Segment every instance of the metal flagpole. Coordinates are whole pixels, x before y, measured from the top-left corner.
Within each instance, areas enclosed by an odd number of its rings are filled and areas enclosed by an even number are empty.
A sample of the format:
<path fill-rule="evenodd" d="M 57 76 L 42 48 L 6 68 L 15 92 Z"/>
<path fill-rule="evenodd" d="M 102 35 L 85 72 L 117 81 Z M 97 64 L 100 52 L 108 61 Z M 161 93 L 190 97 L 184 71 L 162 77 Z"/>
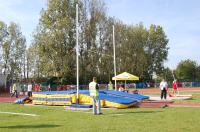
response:
<path fill-rule="evenodd" d="M 113 56 L 114 70 L 114 76 L 116 76 L 116 61 L 115 48 L 115 29 L 113 24 Z M 117 87 L 116 80 L 115 78 L 115 89 L 117 92 Z"/>
<path fill-rule="evenodd" d="M 76 4 L 76 62 L 77 68 L 76 66 L 77 72 L 77 78 L 76 76 L 77 80 L 77 98 L 76 103 L 79 104 L 79 56 L 78 58 L 79 54 L 79 44 L 78 40 L 79 36 L 78 31 L 78 4 Z"/>

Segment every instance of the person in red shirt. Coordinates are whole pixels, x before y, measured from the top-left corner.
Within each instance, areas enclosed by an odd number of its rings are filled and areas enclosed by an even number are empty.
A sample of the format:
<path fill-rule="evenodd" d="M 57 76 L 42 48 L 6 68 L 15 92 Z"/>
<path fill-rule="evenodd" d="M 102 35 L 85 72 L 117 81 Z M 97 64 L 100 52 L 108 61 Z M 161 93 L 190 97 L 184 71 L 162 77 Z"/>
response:
<path fill-rule="evenodd" d="M 178 81 L 174 80 L 172 85 L 173 87 L 173 95 L 176 96 L 177 94 L 177 82 Z"/>

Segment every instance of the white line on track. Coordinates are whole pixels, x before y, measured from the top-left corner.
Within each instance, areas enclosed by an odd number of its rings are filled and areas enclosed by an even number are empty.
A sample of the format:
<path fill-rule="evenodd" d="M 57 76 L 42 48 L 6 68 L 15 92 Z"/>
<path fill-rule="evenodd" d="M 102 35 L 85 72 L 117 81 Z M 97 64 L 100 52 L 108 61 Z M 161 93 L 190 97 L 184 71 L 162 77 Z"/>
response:
<path fill-rule="evenodd" d="M 35 114 L 22 113 L 8 112 L 4 112 L 0 111 L 0 114 L 8 114 L 17 115 L 30 116 L 40 116 Z"/>

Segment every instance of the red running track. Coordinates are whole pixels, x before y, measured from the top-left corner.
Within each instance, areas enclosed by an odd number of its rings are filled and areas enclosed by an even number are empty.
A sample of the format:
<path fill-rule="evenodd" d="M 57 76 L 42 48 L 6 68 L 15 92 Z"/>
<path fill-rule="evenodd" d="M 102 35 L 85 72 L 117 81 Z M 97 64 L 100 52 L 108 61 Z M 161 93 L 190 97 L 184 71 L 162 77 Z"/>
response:
<path fill-rule="evenodd" d="M 14 97 L 16 96 L 10 97 L 10 94 L 7 94 L 3 93 L 5 94 L 0 94 L 0 103 L 11 103 L 20 98 L 27 97 L 23 95 L 18 96 L 20 97 L 18 98 Z"/>

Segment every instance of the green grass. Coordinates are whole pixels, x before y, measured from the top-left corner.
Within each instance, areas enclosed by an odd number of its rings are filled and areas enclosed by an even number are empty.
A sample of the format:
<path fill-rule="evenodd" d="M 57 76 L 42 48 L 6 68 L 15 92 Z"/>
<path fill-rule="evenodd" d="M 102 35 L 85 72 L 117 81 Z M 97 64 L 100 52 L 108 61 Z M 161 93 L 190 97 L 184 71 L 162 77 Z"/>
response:
<path fill-rule="evenodd" d="M 91 111 L 79 111 L 65 110 L 64 107 L 32 106 L 21 105 L 0 103 L 0 111 L 9 112 L 15 112 L 36 114 L 40 116 L 34 117 L 17 115 L 1 114 L 0 112 L 0 132 L 51 132 L 49 131 L 56 132 L 104 132 L 108 131 L 115 132 L 192 132 L 199 132 L 200 128 L 200 108 L 145 108 L 120 109 L 114 110 L 111 109 L 107 110 L 103 110 L 103 115 L 96 116 L 92 115 Z"/>

